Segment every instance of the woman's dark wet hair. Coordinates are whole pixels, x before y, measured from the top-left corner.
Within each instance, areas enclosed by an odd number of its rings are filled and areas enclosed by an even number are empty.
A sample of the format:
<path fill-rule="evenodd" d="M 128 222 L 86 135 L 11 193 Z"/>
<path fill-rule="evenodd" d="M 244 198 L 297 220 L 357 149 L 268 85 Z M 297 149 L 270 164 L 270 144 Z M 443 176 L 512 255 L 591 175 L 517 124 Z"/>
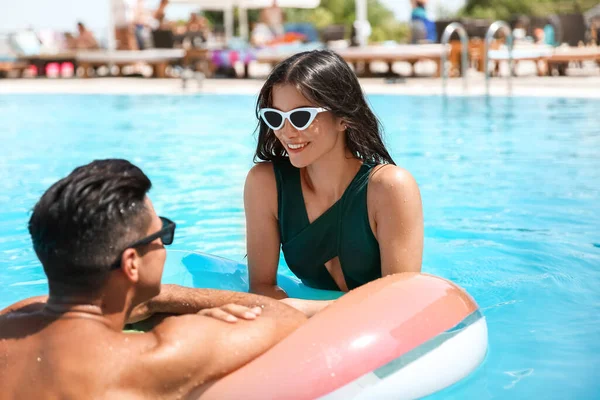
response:
<path fill-rule="evenodd" d="M 276 161 L 287 157 L 285 150 L 270 128 L 260 119 L 258 113 L 261 108 L 272 107 L 272 92 L 275 85 L 289 84 L 295 86 L 302 95 L 317 106 L 330 110 L 334 115 L 343 119 L 347 125 L 346 134 L 346 145 L 353 155 L 366 162 L 395 164 L 383 143 L 380 123 L 368 105 L 356 76 L 346 62 L 334 52 L 327 50 L 314 50 L 293 55 L 276 66 L 265 82 L 258 97 L 256 112 L 258 120 L 258 142 L 254 161 Z"/>
<path fill-rule="evenodd" d="M 93 293 L 103 286 L 113 264 L 118 261 L 125 245 L 145 236 L 151 222 L 151 215 L 145 204 L 145 197 L 152 185 L 149 179 L 138 167 L 125 160 L 109 159 L 96 161 L 75 169 L 71 174 L 52 185 L 42 196 L 35 206 L 29 222 L 29 230 L 35 251 L 42 264 L 48 278 L 51 294 L 81 293 Z"/>

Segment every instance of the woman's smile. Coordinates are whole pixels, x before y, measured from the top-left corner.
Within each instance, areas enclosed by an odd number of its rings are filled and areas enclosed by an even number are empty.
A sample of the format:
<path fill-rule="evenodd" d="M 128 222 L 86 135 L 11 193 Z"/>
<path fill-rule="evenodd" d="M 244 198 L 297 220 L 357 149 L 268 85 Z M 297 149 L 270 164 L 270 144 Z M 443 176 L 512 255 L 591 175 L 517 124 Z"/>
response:
<path fill-rule="evenodd" d="M 290 153 L 298 153 L 305 149 L 310 143 L 311 142 L 304 142 L 300 143 L 285 143 L 286 150 Z"/>

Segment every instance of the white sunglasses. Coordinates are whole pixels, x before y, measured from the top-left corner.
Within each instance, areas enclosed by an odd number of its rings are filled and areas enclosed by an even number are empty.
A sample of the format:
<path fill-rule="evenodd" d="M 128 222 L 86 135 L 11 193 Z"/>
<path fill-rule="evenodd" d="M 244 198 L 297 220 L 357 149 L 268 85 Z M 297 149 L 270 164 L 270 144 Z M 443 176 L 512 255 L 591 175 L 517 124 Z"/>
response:
<path fill-rule="evenodd" d="M 286 119 L 298 130 L 304 130 L 309 127 L 319 113 L 329 111 L 324 108 L 310 107 L 301 107 L 285 112 L 271 108 L 263 108 L 259 110 L 259 115 L 266 125 L 273 130 L 278 130 L 282 128 Z"/>

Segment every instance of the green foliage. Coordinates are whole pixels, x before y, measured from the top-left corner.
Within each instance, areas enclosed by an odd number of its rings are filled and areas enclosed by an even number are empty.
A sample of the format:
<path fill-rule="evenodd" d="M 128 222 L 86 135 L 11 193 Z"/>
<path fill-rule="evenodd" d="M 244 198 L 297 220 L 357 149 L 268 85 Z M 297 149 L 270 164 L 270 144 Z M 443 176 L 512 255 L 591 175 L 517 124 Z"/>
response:
<path fill-rule="evenodd" d="M 319 30 L 331 25 L 334 24 L 335 18 L 334 13 L 330 10 L 323 7 L 319 7 L 306 14 L 308 15 L 303 20 L 303 21 L 311 23 Z"/>
<path fill-rule="evenodd" d="M 372 33 L 370 39 L 371 42 L 380 42 L 388 40 L 394 40 L 398 42 L 407 42 L 409 38 L 410 34 L 410 29 L 409 24 L 405 23 L 400 23 L 394 19 L 395 20 L 389 19 L 378 25 L 372 26 Z"/>
<path fill-rule="evenodd" d="M 221 11 L 204 11 L 203 14 L 207 19 L 211 27 L 212 26 L 218 25 L 222 26 L 224 23 L 224 13 Z"/>
<path fill-rule="evenodd" d="M 315 25 L 316 29 L 322 29 L 330 25 L 343 25 L 346 27 L 347 37 L 349 37 L 356 17 L 355 10 L 355 2 L 346 0 L 321 0 L 320 6 L 315 9 L 304 10 L 296 9 L 285 9 L 286 21 L 291 22 L 309 22 Z M 371 42 L 379 42 L 387 40 L 405 41 L 408 39 L 409 31 L 408 25 L 397 21 L 392 11 L 387 8 L 377 0 L 368 0 L 367 5 L 367 15 L 372 28 Z M 406 7 L 410 7 L 409 2 Z"/>
<path fill-rule="evenodd" d="M 582 12 L 594 6 L 598 0 L 468 0 L 460 15 L 479 18 L 507 20 L 517 15 L 536 15 L 543 16 L 556 13 L 563 13 Z"/>

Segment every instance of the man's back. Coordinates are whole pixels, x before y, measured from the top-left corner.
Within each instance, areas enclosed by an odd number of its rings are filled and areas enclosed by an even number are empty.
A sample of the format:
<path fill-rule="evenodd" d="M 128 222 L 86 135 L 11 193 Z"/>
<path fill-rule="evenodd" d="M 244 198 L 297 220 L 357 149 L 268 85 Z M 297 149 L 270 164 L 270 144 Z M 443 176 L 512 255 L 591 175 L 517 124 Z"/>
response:
<path fill-rule="evenodd" d="M 137 375 L 144 371 L 144 358 L 149 356 L 156 345 L 149 334 L 125 334 L 113 331 L 101 322 L 84 316 L 66 315 L 58 319 L 38 312 L 30 313 L 14 313 L 0 317 L 0 380 L 2 388 L 0 392 L 0 399 L 81 398 L 144 398 L 143 391 L 145 384 L 150 390 L 154 386 L 150 376 Z"/>
<path fill-rule="evenodd" d="M 0 312 L 0 399 L 77 399 L 81 398 L 110 399 L 184 398 L 191 393 L 201 393 L 203 385 L 214 381 L 246 364 L 286 336 L 306 319 L 303 314 L 275 300 L 262 298 L 264 311 L 256 321 L 239 321 L 233 324 L 205 316 L 193 314 L 167 318 L 148 333 L 124 333 L 112 328 L 106 314 L 96 315 L 85 310 L 64 312 L 59 315 L 50 313 L 44 303 L 39 302 L 22 307 L 14 307 Z M 246 294 L 253 302 L 257 296 Z"/>

